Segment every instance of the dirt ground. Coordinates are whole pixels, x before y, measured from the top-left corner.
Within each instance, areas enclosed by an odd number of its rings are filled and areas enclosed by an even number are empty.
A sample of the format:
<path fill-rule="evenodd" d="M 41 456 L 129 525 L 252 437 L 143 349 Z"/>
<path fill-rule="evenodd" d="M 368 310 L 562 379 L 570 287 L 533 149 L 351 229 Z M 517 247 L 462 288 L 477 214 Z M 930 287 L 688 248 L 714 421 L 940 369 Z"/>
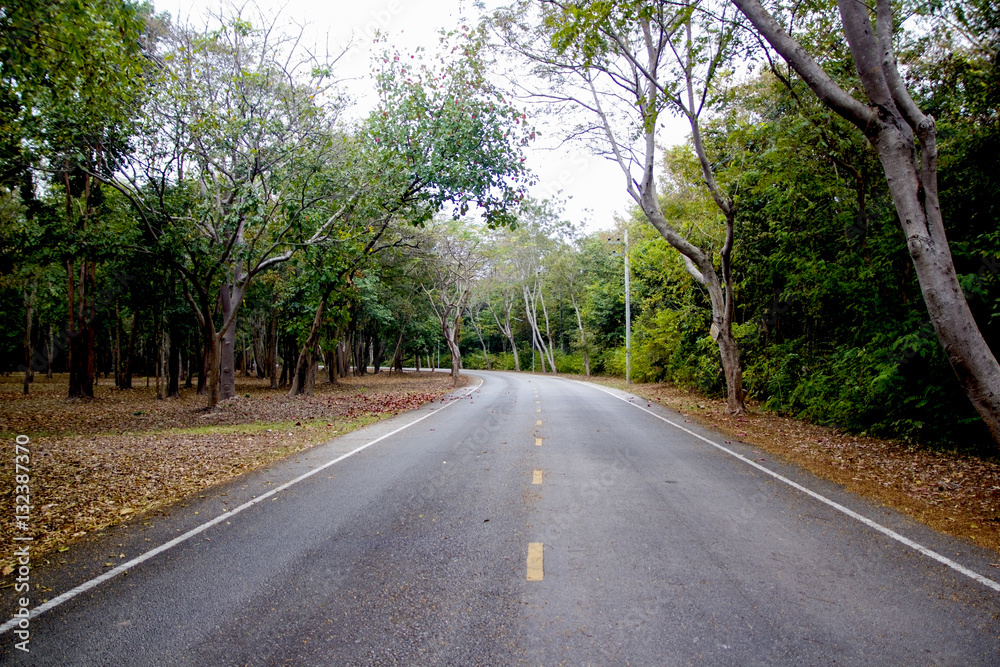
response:
<path fill-rule="evenodd" d="M 381 374 L 342 379 L 337 385 L 319 384 L 313 397 L 288 398 L 283 390 L 270 390 L 266 381 L 249 378 L 237 378 L 238 397 L 207 411 L 206 400 L 192 389 L 182 390 L 180 399 L 156 400 L 154 389 L 138 378 L 133 390 L 117 391 L 109 380 L 101 379 L 92 400 L 67 400 L 68 375 L 57 376 L 50 380 L 38 375 L 27 398 L 22 395 L 20 377 L 0 377 L 0 440 L 3 444 L 0 501 L 6 510 L 0 514 L 0 542 L 11 545 L 14 534 L 34 536 L 34 554 L 68 549 L 71 541 L 119 522 L 135 514 L 152 511 L 269 462 L 440 397 L 453 388 L 449 375 L 432 373 Z M 31 514 L 26 533 L 15 524 L 15 440 L 18 435 L 28 436 Z M 0 557 L 0 568 L 9 567 L 8 552 Z"/>
<path fill-rule="evenodd" d="M 650 401 L 665 405 L 698 423 L 715 428 L 734 440 L 752 444 L 785 461 L 793 463 L 821 477 L 840 484 L 850 491 L 894 508 L 944 533 L 971 540 L 977 544 L 1000 552 L 1000 460 L 940 451 L 892 440 L 855 435 L 766 412 L 751 404 L 747 415 L 735 416 L 725 414 L 725 401 L 705 398 L 688 391 L 661 384 L 632 384 L 627 390 Z M 595 380 L 622 389 L 627 389 L 622 381 Z"/>

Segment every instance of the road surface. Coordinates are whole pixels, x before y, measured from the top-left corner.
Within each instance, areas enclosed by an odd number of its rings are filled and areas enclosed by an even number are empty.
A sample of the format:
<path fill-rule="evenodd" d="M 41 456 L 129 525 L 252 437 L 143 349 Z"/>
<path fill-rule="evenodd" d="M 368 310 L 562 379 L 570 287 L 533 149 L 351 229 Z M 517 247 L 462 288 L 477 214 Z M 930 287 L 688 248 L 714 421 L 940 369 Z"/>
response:
<path fill-rule="evenodd" d="M 432 404 L 302 453 L 172 508 L 166 517 L 140 519 L 70 550 L 66 564 L 35 567 L 32 578 L 56 604 L 30 619 L 30 654 L 14 649 L 17 638 L 9 628 L 0 637 L 0 662 L 29 665 L 774 665 L 1000 665 L 1000 589 L 995 555 L 932 531 L 743 445 L 707 431 L 662 408 L 619 392 L 571 380 L 524 374 L 477 372 L 460 399 Z"/>

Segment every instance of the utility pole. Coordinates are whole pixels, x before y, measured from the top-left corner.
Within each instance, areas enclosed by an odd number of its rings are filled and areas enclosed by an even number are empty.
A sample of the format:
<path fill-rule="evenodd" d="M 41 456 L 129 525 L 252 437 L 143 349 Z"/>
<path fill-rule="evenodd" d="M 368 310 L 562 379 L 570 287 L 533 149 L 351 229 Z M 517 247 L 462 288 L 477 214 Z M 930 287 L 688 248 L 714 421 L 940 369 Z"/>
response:
<path fill-rule="evenodd" d="M 622 249 L 621 253 L 624 258 L 624 272 L 626 321 L 625 338 L 626 360 L 626 383 L 631 385 L 631 329 L 630 322 L 631 318 L 630 311 L 630 275 L 628 231 L 627 227 L 624 231 L 624 241 L 620 238 L 613 241 L 609 236 L 608 241 L 613 245 L 622 245 Z M 615 251 L 615 255 L 620 254 Z"/>

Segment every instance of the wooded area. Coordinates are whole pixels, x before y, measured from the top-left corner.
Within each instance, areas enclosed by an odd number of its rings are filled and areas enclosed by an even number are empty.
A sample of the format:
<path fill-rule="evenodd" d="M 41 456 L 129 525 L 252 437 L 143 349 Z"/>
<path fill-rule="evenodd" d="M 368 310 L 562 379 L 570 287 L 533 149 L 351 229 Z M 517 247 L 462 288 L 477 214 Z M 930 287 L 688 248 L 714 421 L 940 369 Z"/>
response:
<path fill-rule="evenodd" d="M 391 368 L 439 366 L 625 375 L 625 295 L 621 237 L 630 239 L 633 380 L 669 382 L 726 397 L 729 411 L 739 414 L 749 398 L 766 409 L 845 429 L 985 453 L 1000 439 L 1000 167 L 1000 10 L 990 0 L 861 4 L 578 2 L 516 2 L 480 25 L 443 34 L 439 52 L 401 53 L 381 42 L 371 79 L 378 103 L 359 120 L 352 117 L 335 58 L 321 59 L 260 17 L 231 12 L 213 29 L 196 30 L 128 1 L 102 0 L 88 4 L 17 2 L 0 19 L 0 310 L 7 325 L 0 340 L 2 371 L 23 374 L 23 390 L 30 393 L 34 373 L 67 374 L 67 397 L 90 398 L 100 382 L 124 391 L 147 376 L 165 401 L 183 392 L 203 393 L 208 407 L 235 397 L 236 376 L 254 375 L 290 395 L 312 394 L 316 383 Z M 558 119 L 567 139 L 581 140 L 619 165 L 635 211 L 596 233 L 564 218 L 559 202 L 532 199 L 524 152 L 536 136 L 532 116 Z M 683 116 L 691 130 L 686 143 L 664 147 L 663 118 Z"/>

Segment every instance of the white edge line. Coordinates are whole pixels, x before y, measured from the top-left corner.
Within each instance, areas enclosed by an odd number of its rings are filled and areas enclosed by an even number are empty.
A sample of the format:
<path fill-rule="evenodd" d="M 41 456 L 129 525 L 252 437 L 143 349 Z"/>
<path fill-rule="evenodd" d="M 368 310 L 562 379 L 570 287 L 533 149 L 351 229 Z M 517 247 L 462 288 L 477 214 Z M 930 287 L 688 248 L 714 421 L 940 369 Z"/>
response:
<path fill-rule="evenodd" d="M 33 619 L 57 606 L 178 545 L 272 496 L 350 457 L 375 444 L 400 432 L 432 416 L 469 395 L 483 385 L 481 377 L 479 384 L 456 396 L 441 408 L 428 412 L 422 416 L 351 451 L 338 457 L 239 506 L 174 538 L 163 544 L 63 593 L 40 605 L 31 609 L 29 618 Z M 16 617 L 0 625 L 0 635 L 18 626 L 21 619 Z"/>
<path fill-rule="evenodd" d="M 773 471 L 715 442 L 660 415 L 602 387 L 591 383 L 585 383 L 657 418 L 684 432 L 689 434 L 804 493 L 883 534 L 1000 593 L 1000 583 L 976 572 L 852 510 Z"/>

